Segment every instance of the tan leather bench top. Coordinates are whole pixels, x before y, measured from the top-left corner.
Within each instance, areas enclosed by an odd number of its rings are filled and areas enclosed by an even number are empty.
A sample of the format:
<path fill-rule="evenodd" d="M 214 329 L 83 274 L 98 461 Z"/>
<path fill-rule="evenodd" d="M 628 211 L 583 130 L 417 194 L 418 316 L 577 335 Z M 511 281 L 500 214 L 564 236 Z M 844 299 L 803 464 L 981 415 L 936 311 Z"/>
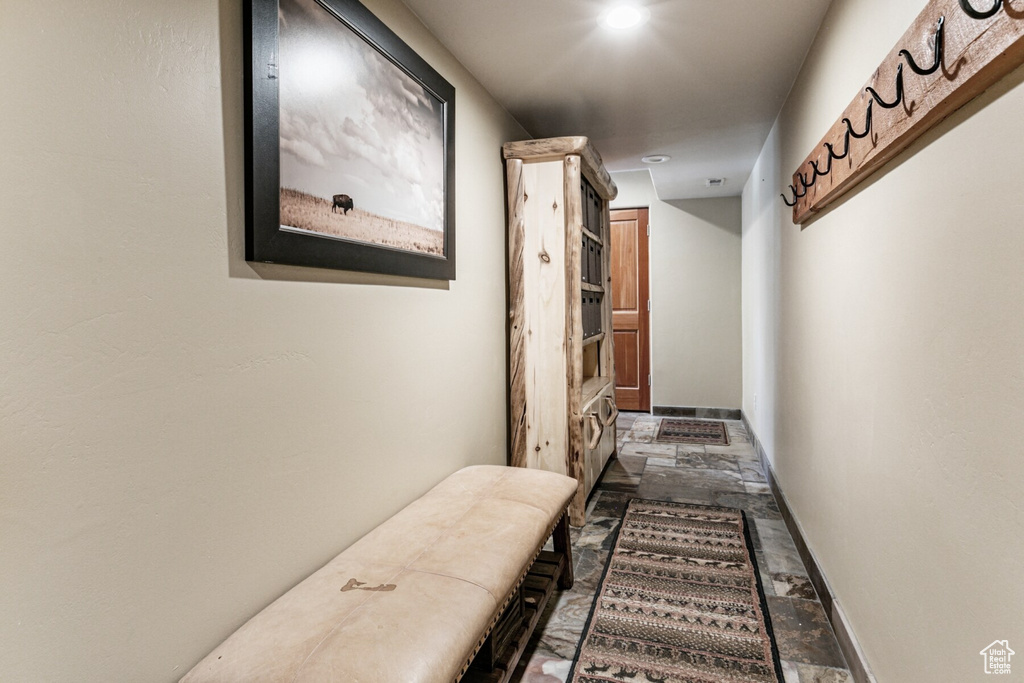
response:
<path fill-rule="evenodd" d="M 391 683 L 449 682 L 457 679 L 556 524 L 577 488 L 575 479 L 539 470 L 478 465 L 458 471 L 392 517 L 247 622 L 183 678 L 182 683 L 302 682 Z"/>

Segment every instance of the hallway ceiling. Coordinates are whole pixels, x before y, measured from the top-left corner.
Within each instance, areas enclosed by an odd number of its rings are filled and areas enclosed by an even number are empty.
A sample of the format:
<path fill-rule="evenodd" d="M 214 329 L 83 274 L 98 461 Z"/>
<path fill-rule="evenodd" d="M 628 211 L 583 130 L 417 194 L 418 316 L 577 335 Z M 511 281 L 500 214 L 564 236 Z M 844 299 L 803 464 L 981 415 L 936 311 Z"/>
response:
<path fill-rule="evenodd" d="M 603 0 L 403 0 L 514 117 L 535 137 L 586 135 L 597 145 L 610 171 L 650 168 L 661 200 L 738 195 L 783 104 L 831 0 L 641 0 L 650 11 L 650 21 L 636 29 L 615 31 L 598 24 L 598 15 L 615 2 Z M 671 161 L 648 167 L 639 160 L 649 154 L 670 154 Z M 722 188 L 705 187 L 707 178 L 726 178 Z"/>

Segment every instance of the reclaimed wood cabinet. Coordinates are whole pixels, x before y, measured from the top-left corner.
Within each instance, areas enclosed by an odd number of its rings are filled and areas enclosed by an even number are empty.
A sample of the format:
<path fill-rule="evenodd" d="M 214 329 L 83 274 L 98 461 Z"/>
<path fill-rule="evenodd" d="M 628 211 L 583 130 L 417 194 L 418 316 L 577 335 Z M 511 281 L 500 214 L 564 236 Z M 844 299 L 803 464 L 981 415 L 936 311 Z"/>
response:
<path fill-rule="evenodd" d="M 569 508 L 571 525 L 584 525 L 586 500 L 616 448 L 614 388 L 615 384 L 610 285 L 610 226 L 608 204 L 618 193 L 596 150 L 584 136 L 507 143 L 503 148 L 508 191 L 510 383 L 511 465 L 550 470 L 576 478 L 579 488 Z"/>

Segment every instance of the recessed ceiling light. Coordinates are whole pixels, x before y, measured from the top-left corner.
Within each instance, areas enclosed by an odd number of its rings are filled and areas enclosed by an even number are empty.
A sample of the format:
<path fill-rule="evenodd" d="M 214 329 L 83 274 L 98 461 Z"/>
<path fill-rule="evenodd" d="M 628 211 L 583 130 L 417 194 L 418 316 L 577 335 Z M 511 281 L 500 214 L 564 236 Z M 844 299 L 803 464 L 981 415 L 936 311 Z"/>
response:
<path fill-rule="evenodd" d="M 617 30 L 621 30 L 633 28 L 641 25 L 647 21 L 650 17 L 650 11 L 644 7 L 624 4 L 610 8 L 603 12 L 599 20 L 601 24 L 609 28 Z"/>
<path fill-rule="evenodd" d="M 642 157 L 641 162 L 648 164 L 659 164 L 664 163 L 670 160 L 672 158 L 668 155 L 662 154 L 655 154 Z"/>

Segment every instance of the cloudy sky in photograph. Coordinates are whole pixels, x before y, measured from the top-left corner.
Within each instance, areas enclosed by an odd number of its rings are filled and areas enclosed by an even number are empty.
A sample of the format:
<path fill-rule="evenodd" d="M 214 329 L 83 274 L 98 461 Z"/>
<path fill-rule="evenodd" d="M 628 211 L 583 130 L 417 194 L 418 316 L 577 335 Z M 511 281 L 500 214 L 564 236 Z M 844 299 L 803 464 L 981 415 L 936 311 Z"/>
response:
<path fill-rule="evenodd" d="M 440 231 L 444 228 L 444 165 L 443 108 L 426 90 L 313 0 L 280 0 L 279 67 L 280 109 L 281 185 L 327 199 L 336 194 L 349 194 L 359 209 Z"/>

